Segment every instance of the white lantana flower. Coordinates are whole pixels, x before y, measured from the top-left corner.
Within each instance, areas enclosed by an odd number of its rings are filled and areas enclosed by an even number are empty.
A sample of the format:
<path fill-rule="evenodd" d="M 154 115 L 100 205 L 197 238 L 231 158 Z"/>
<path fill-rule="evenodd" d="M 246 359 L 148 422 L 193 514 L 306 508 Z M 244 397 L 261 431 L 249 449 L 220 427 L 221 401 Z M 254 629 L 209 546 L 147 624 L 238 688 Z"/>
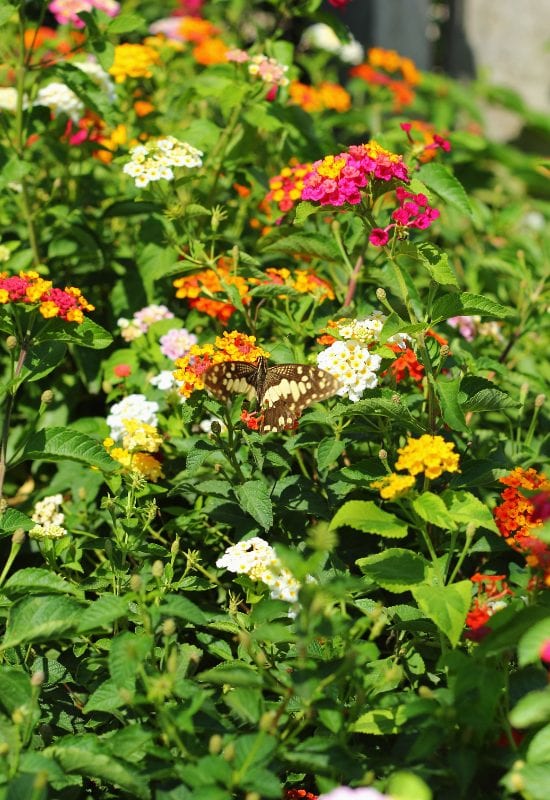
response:
<path fill-rule="evenodd" d="M 123 420 L 137 420 L 157 428 L 158 422 L 157 412 L 159 411 L 159 405 L 154 401 L 148 401 L 143 394 L 131 394 L 116 404 L 112 406 L 110 414 L 107 417 L 106 422 L 110 429 L 110 435 L 113 440 L 121 441 L 126 432 L 126 427 Z"/>
<path fill-rule="evenodd" d="M 75 123 L 83 116 L 85 108 L 84 104 L 70 88 L 64 84 L 59 82 L 53 82 L 40 88 L 34 102 L 34 106 L 44 106 L 49 108 L 54 116 L 64 113 Z"/>
<path fill-rule="evenodd" d="M 374 389 L 378 383 L 378 377 L 377 372 L 380 367 L 382 359 L 379 355 L 371 354 L 367 347 L 362 346 L 356 341 L 350 340 L 348 341 L 336 341 L 317 356 L 317 365 L 322 369 L 328 372 L 338 380 L 341 388 L 336 392 L 340 396 L 347 397 L 354 402 L 360 400 L 366 389 Z"/>
<path fill-rule="evenodd" d="M 136 187 L 145 188 L 149 183 L 163 179 L 168 180 L 174 180 L 173 167 L 196 168 L 202 166 L 202 158 L 203 152 L 185 142 L 180 141 L 174 137 L 168 136 L 137 146 L 130 151 L 130 161 L 124 165 L 123 172 L 134 179 Z"/>
<path fill-rule="evenodd" d="M 62 494 L 58 494 L 46 497 L 36 503 L 31 519 L 37 524 L 28 532 L 31 538 L 40 540 L 61 538 L 67 534 L 67 530 L 63 526 L 65 519 L 65 514 L 59 510 L 63 500 Z"/>
<path fill-rule="evenodd" d="M 270 597 L 292 603 L 297 601 L 300 584 L 289 571 L 284 567 L 273 549 L 266 541 L 259 537 L 253 537 L 228 548 L 220 559 L 216 563 L 217 567 L 226 569 L 237 574 L 245 574 L 253 580 L 263 582 L 270 590 Z"/>

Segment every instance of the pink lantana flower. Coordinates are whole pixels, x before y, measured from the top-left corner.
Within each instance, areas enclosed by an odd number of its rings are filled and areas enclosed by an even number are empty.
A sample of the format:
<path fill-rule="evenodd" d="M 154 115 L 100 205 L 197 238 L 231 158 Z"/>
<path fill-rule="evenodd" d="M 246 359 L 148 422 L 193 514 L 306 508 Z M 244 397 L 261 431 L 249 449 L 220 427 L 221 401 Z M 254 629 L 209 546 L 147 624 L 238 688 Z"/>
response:
<path fill-rule="evenodd" d="M 90 12 L 95 8 L 113 17 L 119 14 L 120 8 L 120 4 L 114 0 L 52 0 L 48 7 L 51 13 L 55 16 L 56 20 L 59 24 L 72 24 L 78 28 L 84 28 L 85 24 L 77 15 L 81 12 Z"/>

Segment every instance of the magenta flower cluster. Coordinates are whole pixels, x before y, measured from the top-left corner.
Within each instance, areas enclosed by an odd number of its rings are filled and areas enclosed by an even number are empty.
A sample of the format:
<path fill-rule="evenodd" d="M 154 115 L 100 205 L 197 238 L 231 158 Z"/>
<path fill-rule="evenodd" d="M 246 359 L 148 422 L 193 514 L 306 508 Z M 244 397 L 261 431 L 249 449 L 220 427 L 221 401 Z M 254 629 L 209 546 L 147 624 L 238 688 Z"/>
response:
<path fill-rule="evenodd" d="M 406 229 L 427 229 L 440 215 L 439 210 L 430 206 L 427 197 L 421 193 L 415 194 L 408 191 L 403 187 L 397 187 L 396 196 L 400 206 L 392 212 L 393 223 L 384 228 L 373 228 L 369 237 L 370 243 L 376 246 L 384 246 L 388 243 L 390 230 L 395 227 L 401 232 Z"/>
<path fill-rule="evenodd" d="M 337 155 L 330 155 L 313 163 L 311 171 L 305 176 L 301 199 L 314 201 L 324 205 L 342 206 L 346 203 L 356 205 L 362 201 L 361 190 L 373 180 L 388 182 L 393 179 L 409 182 L 408 172 L 402 157 L 384 149 L 372 140 L 366 144 L 350 146 L 348 150 Z"/>

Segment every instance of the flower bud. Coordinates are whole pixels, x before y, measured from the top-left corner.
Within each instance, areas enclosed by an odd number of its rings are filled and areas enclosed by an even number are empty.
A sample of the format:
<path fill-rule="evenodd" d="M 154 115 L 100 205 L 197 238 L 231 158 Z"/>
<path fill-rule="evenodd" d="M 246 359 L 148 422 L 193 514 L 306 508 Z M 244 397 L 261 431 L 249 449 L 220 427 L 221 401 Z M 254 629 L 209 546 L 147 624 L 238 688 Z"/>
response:
<path fill-rule="evenodd" d="M 173 635 L 176 631 L 176 624 L 173 618 L 167 618 L 162 625 L 162 634 L 165 636 L 169 636 Z"/>
<path fill-rule="evenodd" d="M 379 459 L 383 461 L 386 461 L 388 456 L 387 451 L 381 448 L 378 454 Z"/>
<path fill-rule="evenodd" d="M 450 352 L 450 347 L 447 345 L 442 345 L 440 351 L 440 356 L 442 360 L 447 358 L 449 356 Z"/>
<path fill-rule="evenodd" d="M 137 574 L 133 574 L 130 579 L 130 587 L 131 591 L 136 592 L 140 592 L 143 586 L 143 582 L 141 576 Z"/>
<path fill-rule="evenodd" d="M 247 792 L 245 796 L 245 800 L 261 800 L 261 797 L 259 793 L 254 791 L 249 791 L 251 792 Z"/>
<path fill-rule="evenodd" d="M 393 395 L 392 393 L 391 402 L 395 405 L 400 405 L 401 403 L 401 398 L 399 394 L 395 393 Z"/>
<path fill-rule="evenodd" d="M 25 541 L 26 534 L 23 528 L 19 528 L 13 533 L 11 541 L 15 545 L 20 545 Z"/>
<path fill-rule="evenodd" d="M 44 683 L 45 679 L 45 674 L 42 670 L 38 670 L 34 672 L 31 678 L 31 685 L 35 687 L 39 687 Z"/>
<path fill-rule="evenodd" d="M 236 751 L 235 750 L 235 746 L 233 742 L 228 743 L 224 748 L 222 754 L 225 761 L 230 762 L 235 758 Z"/>
<path fill-rule="evenodd" d="M 261 716 L 258 724 L 259 730 L 267 732 L 271 731 L 273 729 L 277 716 L 275 711 L 265 711 Z"/>
<path fill-rule="evenodd" d="M 54 392 L 48 389 L 42 393 L 41 398 L 41 404 L 46 405 L 48 405 L 52 403 L 54 398 Z"/>
<path fill-rule="evenodd" d="M 381 287 L 380 287 L 376 289 L 376 296 L 379 301 L 383 301 L 386 299 L 387 295 L 386 290 Z"/>
<path fill-rule="evenodd" d="M 173 556 L 177 555 L 180 549 L 180 541 L 179 537 L 176 537 L 176 538 L 172 544 L 171 547 L 170 551 Z"/>
<path fill-rule="evenodd" d="M 210 738 L 208 748 L 210 754 L 215 755 L 221 752 L 223 741 L 221 735 L 217 734 L 213 734 Z"/>
<path fill-rule="evenodd" d="M 12 335 L 11 335 L 7 337 L 6 342 L 6 346 L 8 350 L 14 350 L 18 345 L 18 341 L 16 337 Z"/>
<path fill-rule="evenodd" d="M 546 398 L 544 394 L 543 395 L 542 393 L 537 395 L 534 402 L 535 408 L 539 408 L 543 406 Z"/>
<path fill-rule="evenodd" d="M 153 564 L 151 570 L 153 577 L 159 579 L 163 576 L 164 570 L 164 566 L 162 561 L 156 560 Z"/>
<path fill-rule="evenodd" d="M 221 434 L 222 428 L 221 424 L 217 421 L 216 420 L 211 423 L 211 433 L 215 435 L 215 436 L 219 436 Z"/>

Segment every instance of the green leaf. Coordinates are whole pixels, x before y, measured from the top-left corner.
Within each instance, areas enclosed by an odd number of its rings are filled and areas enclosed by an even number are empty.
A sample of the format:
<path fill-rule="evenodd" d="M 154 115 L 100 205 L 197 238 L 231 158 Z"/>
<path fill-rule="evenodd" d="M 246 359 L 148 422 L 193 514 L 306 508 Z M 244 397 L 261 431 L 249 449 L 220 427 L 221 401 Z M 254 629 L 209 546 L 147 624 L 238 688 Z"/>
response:
<path fill-rule="evenodd" d="M 456 526 L 454 521 L 445 504 L 441 497 L 430 492 L 426 491 L 413 500 L 413 507 L 417 514 L 427 522 L 445 530 L 454 530 Z"/>
<path fill-rule="evenodd" d="M 259 732 L 248 734 L 241 736 L 235 741 L 235 750 L 234 765 L 238 770 L 246 764 L 246 768 L 253 765 L 257 766 L 268 762 L 275 751 L 278 743 L 276 738 L 267 734 L 264 730 Z"/>
<path fill-rule="evenodd" d="M 4 25 L 17 15 L 17 8 L 10 4 L 6 3 L 4 6 L 4 3 L 0 9 L 0 26 Z"/>
<path fill-rule="evenodd" d="M 141 800 L 149 800 L 150 792 L 147 782 L 135 767 L 120 762 L 108 755 L 91 750 L 83 744 L 79 746 L 79 742 L 72 744 L 70 740 L 71 736 L 68 741 L 63 739 L 53 746 L 46 748 L 43 754 L 54 757 L 68 774 L 75 773 L 92 778 L 99 778 L 120 787 Z"/>
<path fill-rule="evenodd" d="M 256 687 L 261 686 L 263 682 L 261 677 L 256 668 L 243 663 L 230 661 L 220 663 L 211 669 L 204 671 L 197 675 L 197 680 L 204 683 L 227 684 L 233 687 Z"/>
<path fill-rule="evenodd" d="M 286 255 L 309 255 L 314 256 L 332 261 L 338 261 L 341 257 L 337 247 L 331 238 L 317 235 L 315 237 L 302 233 L 279 238 L 276 241 L 267 243 L 262 250 L 269 253 L 273 252 L 282 253 Z"/>
<path fill-rule="evenodd" d="M 168 594 L 163 597 L 159 610 L 164 615 L 174 617 L 198 625 L 206 625 L 208 622 L 208 618 L 200 608 L 186 597 L 179 595 L 174 595 Z"/>
<path fill-rule="evenodd" d="M 83 606 L 74 599 L 55 595 L 24 597 L 13 604 L 9 613 L 5 638 L 0 649 L 5 649 L 24 643 L 39 641 L 47 641 L 53 638 L 64 637 L 74 632 L 78 624 L 82 611 Z"/>
<path fill-rule="evenodd" d="M 472 584 L 467 580 L 447 586 L 417 586 L 411 590 L 421 611 L 436 624 L 439 629 L 448 637 L 453 647 L 458 644 L 464 629 L 465 620 L 471 604 L 472 596 Z"/>
<path fill-rule="evenodd" d="M 31 518 L 15 509 L 9 508 L 0 514 L 0 531 L 6 533 L 11 533 L 20 528 L 24 530 L 29 530 L 34 527 L 36 523 Z"/>
<path fill-rule="evenodd" d="M 372 501 L 365 501 L 353 500 L 344 504 L 337 512 L 330 524 L 330 529 L 333 530 L 346 525 L 362 532 L 372 533 L 390 538 L 404 538 L 408 533 L 407 524 L 392 514 L 382 510 Z"/>
<path fill-rule="evenodd" d="M 69 594 L 81 596 L 82 592 L 80 588 L 54 573 L 49 570 L 41 568 L 25 568 L 19 570 L 10 577 L 3 587 L 3 592 L 9 597 L 16 597 L 21 594 L 43 594 L 46 592 L 54 594 Z"/>
<path fill-rule="evenodd" d="M 378 397 L 360 400 L 344 409 L 342 413 L 347 416 L 363 415 L 369 417 L 387 417 L 401 423 L 402 426 L 412 433 L 424 434 L 426 430 L 413 416 L 407 407 L 401 402 L 396 402 L 390 399 Z"/>
<path fill-rule="evenodd" d="M 121 696 L 119 689 L 113 681 L 107 680 L 102 683 L 89 697 L 82 711 L 87 714 L 93 711 L 101 711 L 107 713 L 111 713 L 124 705 L 124 701 Z"/>
<path fill-rule="evenodd" d="M 109 655 L 109 669 L 114 685 L 118 688 L 123 688 L 129 691 L 134 691 L 138 668 L 151 652 L 153 641 L 152 636 L 125 631 L 119 634 L 112 640 Z"/>
<path fill-rule="evenodd" d="M 240 504 L 243 510 L 247 513 L 267 531 L 270 529 L 273 523 L 273 510 L 269 492 L 266 486 L 262 481 L 256 480 L 251 480 L 235 488 L 235 493 Z"/>
<path fill-rule="evenodd" d="M 526 761 L 531 764 L 544 763 L 550 764 L 550 725 L 547 725 L 536 733 L 531 740 L 528 747 Z"/>
<path fill-rule="evenodd" d="M 519 403 L 505 392 L 498 388 L 490 381 L 483 378 L 472 376 L 465 376 L 461 382 L 459 399 L 463 410 L 472 412 L 495 411 L 508 408 L 517 408 Z M 465 395 L 465 399 L 462 399 L 462 395 Z"/>
<path fill-rule="evenodd" d="M 109 21 L 107 28 L 108 34 L 119 34 L 133 32 L 137 32 L 145 26 L 145 20 L 139 15 L 131 13 L 123 13 Z"/>
<path fill-rule="evenodd" d="M 465 316 L 477 315 L 494 317 L 500 319 L 517 313 L 512 309 L 504 306 L 484 296 L 464 292 L 466 293 L 459 294 L 448 294 L 439 298 L 434 302 L 432 310 L 432 322 L 435 323 L 446 320 L 451 317 L 459 315 L 467 315 Z"/>
<path fill-rule="evenodd" d="M 435 163 L 430 163 L 422 166 L 416 175 L 428 188 L 436 193 L 449 204 L 468 216 L 473 217 L 473 212 L 468 197 L 462 185 L 446 166 Z"/>
<path fill-rule="evenodd" d="M 410 590 L 415 586 L 424 582 L 429 564 L 423 557 L 405 549 L 399 548 L 390 548 L 381 553 L 356 560 L 356 564 L 367 577 L 385 589 L 398 593 Z"/>
<path fill-rule="evenodd" d="M 447 424 L 451 429 L 467 433 L 469 429 L 466 424 L 465 416 L 459 402 L 459 398 L 460 378 L 449 379 L 445 376 L 439 375 L 435 383 L 435 388 L 440 404 L 443 418 Z"/>
<path fill-rule="evenodd" d="M 32 689 L 29 675 L 22 670 L 2 666 L 0 669 L 0 703 L 10 716 L 17 708 L 26 706 L 30 703 L 32 696 Z"/>
<path fill-rule="evenodd" d="M 60 461 L 66 459 L 82 463 L 106 472 L 111 472 L 119 469 L 120 465 L 109 456 L 102 444 L 88 436 L 68 428 L 51 428 L 41 430 L 34 434 L 27 443 L 19 461 L 34 459 L 46 461 Z"/>
<path fill-rule="evenodd" d="M 95 630 L 106 629 L 110 629 L 113 622 L 127 615 L 128 611 L 128 603 L 123 597 L 107 594 L 101 596 L 90 604 L 82 613 L 79 619 L 78 629 L 78 633 L 82 633 Z"/>
<path fill-rule="evenodd" d="M 296 225 L 302 225 L 308 217 L 314 214 L 318 211 L 320 207 L 308 201 L 300 201 L 297 205 L 295 209 L 295 216 L 293 224 Z"/>
<path fill-rule="evenodd" d="M 529 629 L 520 639 L 518 647 L 518 659 L 520 667 L 526 666 L 527 664 L 540 662 L 540 651 L 542 646 L 545 642 L 550 641 L 550 618 L 542 620 Z"/>
<path fill-rule="evenodd" d="M 550 686 L 544 689 L 530 692 L 522 697 L 514 707 L 510 713 L 509 719 L 512 726 L 520 729 L 525 728 L 542 723 L 546 723 L 550 722 Z"/>
<path fill-rule="evenodd" d="M 49 320 L 47 326 L 37 334 L 35 342 L 54 341 L 66 342 L 93 349 L 104 349 L 112 344 L 113 339 L 110 333 L 96 323 L 86 317 L 82 323 L 78 325 L 74 323 L 65 322 L 64 320 L 56 319 Z"/>
<path fill-rule="evenodd" d="M 455 273 L 449 263 L 448 255 L 431 243 L 425 242 L 416 246 L 417 254 L 421 262 L 428 272 L 433 281 L 441 285 L 453 286 L 459 289 L 459 284 Z"/>
<path fill-rule="evenodd" d="M 40 379 L 44 377 L 54 370 L 64 359 L 66 352 L 66 344 L 56 341 L 51 341 L 35 345 L 29 348 L 28 354 L 25 360 L 21 375 L 24 379 L 32 382 Z"/>
<path fill-rule="evenodd" d="M 327 437 L 320 442 L 317 449 L 317 465 L 319 470 L 321 471 L 326 469 L 335 463 L 346 447 L 345 443 L 332 437 Z"/>
<path fill-rule="evenodd" d="M 441 496 L 448 508 L 451 516 L 456 523 L 465 525 L 472 526 L 474 530 L 480 527 L 499 533 L 491 511 L 485 503 L 468 491 L 446 490 Z"/>
<path fill-rule="evenodd" d="M 518 793 L 518 786 L 522 787 L 520 792 L 522 797 L 531 800 L 548 800 L 549 792 L 549 784 L 550 762 L 535 764 L 525 764 L 519 758 L 514 764 L 513 768 L 502 780 L 511 795 Z"/>
<path fill-rule="evenodd" d="M 412 772 L 404 771 L 399 771 L 391 775 L 387 789 L 392 800 L 432 800 L 432 791 L 420 777 Z"/>
<path fill-rule="evenodd" d="M 351 724 L 349 729 L 354 732 L 375 735 L 385 735 L 398 733 L 406 720 L 405 706 L 399 706 L 395 708 L 380 708 L 369 711 L 359 717 L 356 721 Z"/>

